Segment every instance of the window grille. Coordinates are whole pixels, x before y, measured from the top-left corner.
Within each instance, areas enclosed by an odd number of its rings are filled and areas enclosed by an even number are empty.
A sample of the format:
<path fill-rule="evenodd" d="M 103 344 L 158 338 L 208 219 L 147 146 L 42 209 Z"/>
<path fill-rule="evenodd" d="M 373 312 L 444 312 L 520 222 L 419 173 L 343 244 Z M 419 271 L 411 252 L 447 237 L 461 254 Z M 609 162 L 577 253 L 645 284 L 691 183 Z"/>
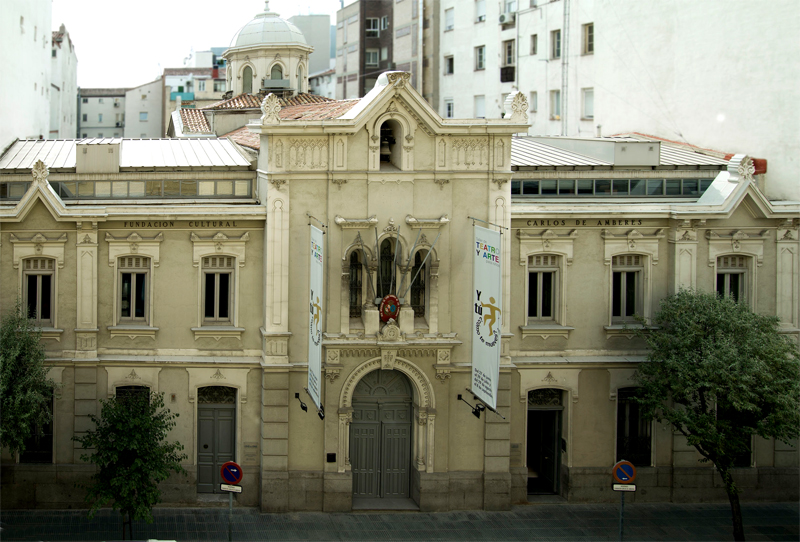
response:
<path fill-rule="evenodd" d="M 719 258 L 718 265 L 719 268 L 747 268 L 747 258 L 743 256 L 724 256 Z"/>
<path fill-rule="evenodd" d="M 27 271 L 45 270 L 50 271 L 54 269 L 54 260 L 49 258 L 30 258 L 24 260 L 24 270 Z"/>
<path fill-rule="evenodd" d="M 236 396 L 236 388 L 220 386 L 210 386 L 206 387 L 198 388 L 198 404 L 235 404 Z"/>
<path fill-rule="evenodd" d="M 215 256 L 211 257 L 203 257 L 203 268 L 224 269 L 232 269 L 234 266 L 234 258 L 227 256 Z"/>
<path fill-rule="evenodd" d="M 637 255 L 623 255 L 621 256 L 614 256 L 612 259 L 612 266 L 641 266 L 641 256 Z"/>
<path fill-rule="evenodd" d="M 362 286 L 363 268 L 357 253 L 353 252 L 350 257 L 349 280 L 349 312 L 350 318 L 357 318 L 361 317 L 363 301 L 362 300 Z"/>
<path fill-rule="evenodd" d="M 123 257 L 119 259 L 119 268 L 124 269 L 145 269 L 149 267 L 149 258 L 143 257 Z"/>
<path fill-rule="evenodd" d="M 538 255 L 534 256 L 529 256 L 529 265 L 536 267 L 557 267 L 558 263 L 558 256 L 552 255 Z"/>
<path fill-rule="evenodd" d="M 414 279 L 414 283 L 411 286 L 411 306 L 414 312 L 415 317 L 425 317 L 425 265 L 422 264 L 424 258 L 420 252 L 415 253 L 415 262 L 411 272 L 411 279 Z"/>

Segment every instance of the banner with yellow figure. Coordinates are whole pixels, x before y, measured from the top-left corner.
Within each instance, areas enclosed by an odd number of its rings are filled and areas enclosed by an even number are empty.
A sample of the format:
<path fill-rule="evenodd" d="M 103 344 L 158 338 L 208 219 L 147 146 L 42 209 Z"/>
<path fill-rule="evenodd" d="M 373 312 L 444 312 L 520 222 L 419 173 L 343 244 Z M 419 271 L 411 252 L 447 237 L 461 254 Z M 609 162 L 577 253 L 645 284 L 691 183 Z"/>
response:
<path fill-rule="evenodd" d="M 474 226 L 473 256 L 474 260 L 473 291 L 472 362 L 472 381 L 471 390 L 477 397 L 492 409 L 496 409 L 496 399 L 498 387 L 501 345 L 502 292 L 501 287 L 501 233 L 478 226 Z"/>
<path fill-rule="evenodd" d="M 314 226 L 310 226 L 310 256 L 309 279 L 309 316 L 308 391 L 317 408 L 321 408 L 321 389 L 322 329 L 324 309 L 323 282 L 324 271 L 323 232 Z"/>

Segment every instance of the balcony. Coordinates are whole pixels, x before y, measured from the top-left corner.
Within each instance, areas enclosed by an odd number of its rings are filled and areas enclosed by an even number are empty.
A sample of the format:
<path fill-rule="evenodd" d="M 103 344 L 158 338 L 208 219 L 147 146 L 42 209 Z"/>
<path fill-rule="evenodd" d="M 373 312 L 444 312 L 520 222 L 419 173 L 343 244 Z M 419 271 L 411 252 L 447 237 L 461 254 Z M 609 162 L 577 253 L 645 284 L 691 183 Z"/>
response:
<path fill-rule="evenodd" d="M 193 92 L 170 92 L 170 101 L 175 101 L 179 96 L 182 102 L 190 101 L 194 101 L 195 97 Z"/>
<path fill-rule="evenodd" d="M 509 82 L 515 82 L 515 66 L 500 67 L 500 83 Z"/>

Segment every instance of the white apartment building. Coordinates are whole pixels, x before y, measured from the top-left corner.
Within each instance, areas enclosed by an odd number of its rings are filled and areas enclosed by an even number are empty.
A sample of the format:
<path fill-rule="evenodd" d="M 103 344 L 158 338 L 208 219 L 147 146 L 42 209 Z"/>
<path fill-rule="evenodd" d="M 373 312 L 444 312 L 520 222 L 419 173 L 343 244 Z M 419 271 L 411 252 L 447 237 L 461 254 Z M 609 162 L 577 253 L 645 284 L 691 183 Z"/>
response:
<path fill-rule="evenodd" d="M 93 89 L 79 89 L 78 122 L 78 129 L 79 137 L 84 138 L 123 137 L 125 126 L 125 96 L 128 89 L 122 88 L 95 88 Z"/>
<path fill-rule="evenodd" d="M 49 105 L 50 101 L 51 25 L 51 0 L 11 0 L 3 2 L 0 24 L 0 51 L 5 52 L 3 72 L 11 78 L 3 86 L 9 93 L 13 87 L 14 99 L 0 100 L 0 149 L 5 148 L 17 138 L 34 139 L 46 138 L 50 129 Z"/>
<path fill-rule="evenodd" d="M 501 117 L 505 97 L 515 89 L 525 93 L 529 103 L 530 134 L 576 136 L 609 135 L 634 131 L 712 149 L 736 152 L 744 148 L 769 162 L 768 197 L 800 200 L 800 184 L 793 178 L 794 158 L 800 151 L 794 123 L 780 122 L 786 118 L 787 105 L 798 101 L 800 43 L 794 30 L 800 23 L 800 11 L 793 0 L 742 2 L 694 2 L 690 1 L 617 3 L 612 0 L 439 0 L 439 97 L 434 106 L 444 118 Z M 747 20 L 746 28 L 730 33 Z"/>
<path fill-rule="evenodd" d="M 162 124 L 162 104 L 163 92 L 161 76 L 153 81 L 128 90 L 125 94 L 125 106 L 124 111 L 126 120 L 124 130 L 124 138 L 158 138 L 163 137 Z"/>
<path fill-rule="evenodd" d="M 59 30 L 52 32 L 50 72 L 50 122 L 49 139 L 59 139 L 76 137 L 77 127 L 77 58 L 74 45 L 65 26 L 61 24 Z"/>

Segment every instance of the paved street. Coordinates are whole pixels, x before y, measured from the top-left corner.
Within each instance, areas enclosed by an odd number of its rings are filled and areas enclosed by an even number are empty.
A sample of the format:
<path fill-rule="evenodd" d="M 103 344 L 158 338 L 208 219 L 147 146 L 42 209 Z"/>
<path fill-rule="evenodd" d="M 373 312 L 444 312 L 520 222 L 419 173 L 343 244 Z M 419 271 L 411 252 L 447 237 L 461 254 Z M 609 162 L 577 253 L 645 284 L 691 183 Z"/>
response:
<path fill-rule="evenodd" d="M 532 504 L 525 506 L 517 506 L 507 512 L 452 512 L 442 513 L 386 512 L 261 514 L 255 509 L 234 509 L 233 540 L 556 540 L 618 540 L 618 506 L 603 504 Z M 632 504 L 625 507 L 625 540 L 732 540 L 729 506 L 725 504 Z M 121 521 L 118 513 L 105 509 L 93 520 L 88 520 L 85 511 L 2 511 L 2 540 L 121 540 Z M 227 508 L 159 508 L 154 511 L 155 523 L 134 522 L 134 539 L 190 540 L 227 540 Z M 798 503 L 743 504 L 746 537 L 748 541 L 766 540 L 797 541 L 800 537 Z"/>

